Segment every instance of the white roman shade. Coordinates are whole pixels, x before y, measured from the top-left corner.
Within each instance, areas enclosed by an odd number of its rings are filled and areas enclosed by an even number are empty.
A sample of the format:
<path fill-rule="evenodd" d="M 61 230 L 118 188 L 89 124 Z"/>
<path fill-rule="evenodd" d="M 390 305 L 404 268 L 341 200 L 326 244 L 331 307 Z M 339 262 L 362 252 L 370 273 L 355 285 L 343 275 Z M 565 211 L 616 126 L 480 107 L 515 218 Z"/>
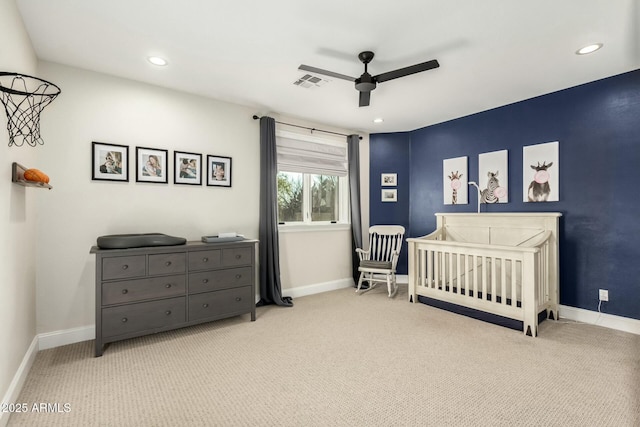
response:
<path fill-rule="evenodd" d="M 278 170 L 282 171 L 324 175 L 330 175 L 343 177 L 347 175 L 348 171 L 347 164 L 347 144 L 335 144 L 309 141 L 296 139 L 288 137 L 279 136 L 276 138 L 277 152 Z"/>

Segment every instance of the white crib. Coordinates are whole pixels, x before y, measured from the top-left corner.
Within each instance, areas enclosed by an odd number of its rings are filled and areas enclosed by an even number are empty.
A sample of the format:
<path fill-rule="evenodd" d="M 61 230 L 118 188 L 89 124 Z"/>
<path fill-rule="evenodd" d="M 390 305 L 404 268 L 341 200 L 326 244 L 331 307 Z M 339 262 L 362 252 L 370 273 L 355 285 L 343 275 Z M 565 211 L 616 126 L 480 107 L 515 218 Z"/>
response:
<path fill-rule="evenodd" d="M 409 251 L 409 300 L 415 303 L 419 295 L 523 322 L 523 333 L 536 337 L 538 330 L 538 315 L 546 310 L 547 318 L 557 319 L 559 299 L 558 258 L 558 232 L 560 213 L 437 213 L 437 230 L 423 237 L 407 239 Z"/>

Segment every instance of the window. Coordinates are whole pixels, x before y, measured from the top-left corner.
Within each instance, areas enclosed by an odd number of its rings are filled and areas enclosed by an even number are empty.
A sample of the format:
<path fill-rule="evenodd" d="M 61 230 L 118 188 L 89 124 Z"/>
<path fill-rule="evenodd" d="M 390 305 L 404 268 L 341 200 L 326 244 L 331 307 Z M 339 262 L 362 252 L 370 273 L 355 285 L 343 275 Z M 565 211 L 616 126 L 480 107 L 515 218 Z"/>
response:
<path fill-rule="evenodd" d="M 277 141 L 278 145 L 278 166 L 279 172 L 277 176 L 278 194 L 278 223 L 283 224 L 310 224 L 333 223 L 348 223 L 348 192 L 346 144 L 338 144 L 334 142 L 325 142 L 318 138 L 302 140 L 300 134 L 293 137 L 285 137 L 280 134 Z"/>
<path fill-rule="evenodd" d="M 303 174 L 299 173 L 283 172 L 279 172 L 277 177 L 278 193 L 278 222 L 300 222 L 304 220 L 303 197 L 303 185 L 304 179 Z"/>

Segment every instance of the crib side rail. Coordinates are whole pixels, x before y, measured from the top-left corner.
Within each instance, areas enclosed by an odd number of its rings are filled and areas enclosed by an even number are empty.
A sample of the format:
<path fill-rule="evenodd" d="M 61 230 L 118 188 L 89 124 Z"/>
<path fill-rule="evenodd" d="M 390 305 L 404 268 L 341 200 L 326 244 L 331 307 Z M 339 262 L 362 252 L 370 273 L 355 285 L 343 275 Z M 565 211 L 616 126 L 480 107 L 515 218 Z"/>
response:
<path fill-rule="evenodd" d="M 523 320 L 526 332 L 528 328 L 533 336 L 537 335 L 537 313 L 549 305 L 549 245 L 550 233 L 545 233 L 538 238 L 526 242 L 521 246 L 507 246 L 437 240 L 439 229 L 424 237 L 407 239 L 409 248 L 409 297 L 413 302 L 417 302 L 417 296 L 421 295 L 489 312 L 514 319 Z"/>

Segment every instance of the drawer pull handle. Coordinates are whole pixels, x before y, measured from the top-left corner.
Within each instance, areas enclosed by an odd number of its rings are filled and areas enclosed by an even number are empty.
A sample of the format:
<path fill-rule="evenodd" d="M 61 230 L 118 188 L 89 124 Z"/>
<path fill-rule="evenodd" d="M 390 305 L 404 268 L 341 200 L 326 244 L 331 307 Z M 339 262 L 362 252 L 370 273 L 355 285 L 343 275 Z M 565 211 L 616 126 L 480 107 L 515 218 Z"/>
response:
<path fill-rule="evenodd" d="M 122 266 L 123 271 L 124 270 L 127 270 L 129 266 L 125 264 L 125 265 Z"/>
<path fill-rule="evenodd" d="M 171 289 L 172 285 L 173 284 L 169 283 L 165 285 L 165 288 L 169 289 L 170 287 Z"/>
<path fill-rule="evenodd" d="M 209 282 L 209 280 L 207 279 L 203 279 L 202 282 L 203 283 L 205 284 Z"/>
<path fill-rule="evenodd" d="M 208 262 L 208 257 L 207 259 L 206 257 L 201 260 L 204 262 Z"/>
<path fill-rule="evenodd" d="M 239 302 L 243 299 L 241 297 L 237 297 L 234 299 L 238 302 Z"/>
<path fill-rule="evenodd" d="M 128 318 L 124 317 L 126 318 L 123 318 L 121 319 L 122 323 L 126 323 L 128 320 Z"/>
<path fill-rule="evenodd" d="M 165 264 L 165 266 L 170 266 L 171 265 L 171 261 L 167 261 Z"/>
<path fill-rule="evenodd" d="M 236 279 L 239 279 L 243 276 L 241 274 L 236 274 Z"/>
<path fill-rule="evenodd" d="M 209 306 L 209 304 L 208 303 L 204 303 L 202 306 L 204 307 L 202 308 L 208 308 Z"/>
<path fill-rule="evenodd" d="M 122 294 L 127 294 L 128 293 L 128 289 L 122 289 Z"/>
<path fill-rule="evenodd" d="M 234 257 L 237 259 L 241 259 L 242 256 L 239 254 L 238 254 Z"/>
<path fill-rule="evenodd" d="M 167 316 L 172 314 L 171 310 L 167 310 L 165 313 Z"/>

